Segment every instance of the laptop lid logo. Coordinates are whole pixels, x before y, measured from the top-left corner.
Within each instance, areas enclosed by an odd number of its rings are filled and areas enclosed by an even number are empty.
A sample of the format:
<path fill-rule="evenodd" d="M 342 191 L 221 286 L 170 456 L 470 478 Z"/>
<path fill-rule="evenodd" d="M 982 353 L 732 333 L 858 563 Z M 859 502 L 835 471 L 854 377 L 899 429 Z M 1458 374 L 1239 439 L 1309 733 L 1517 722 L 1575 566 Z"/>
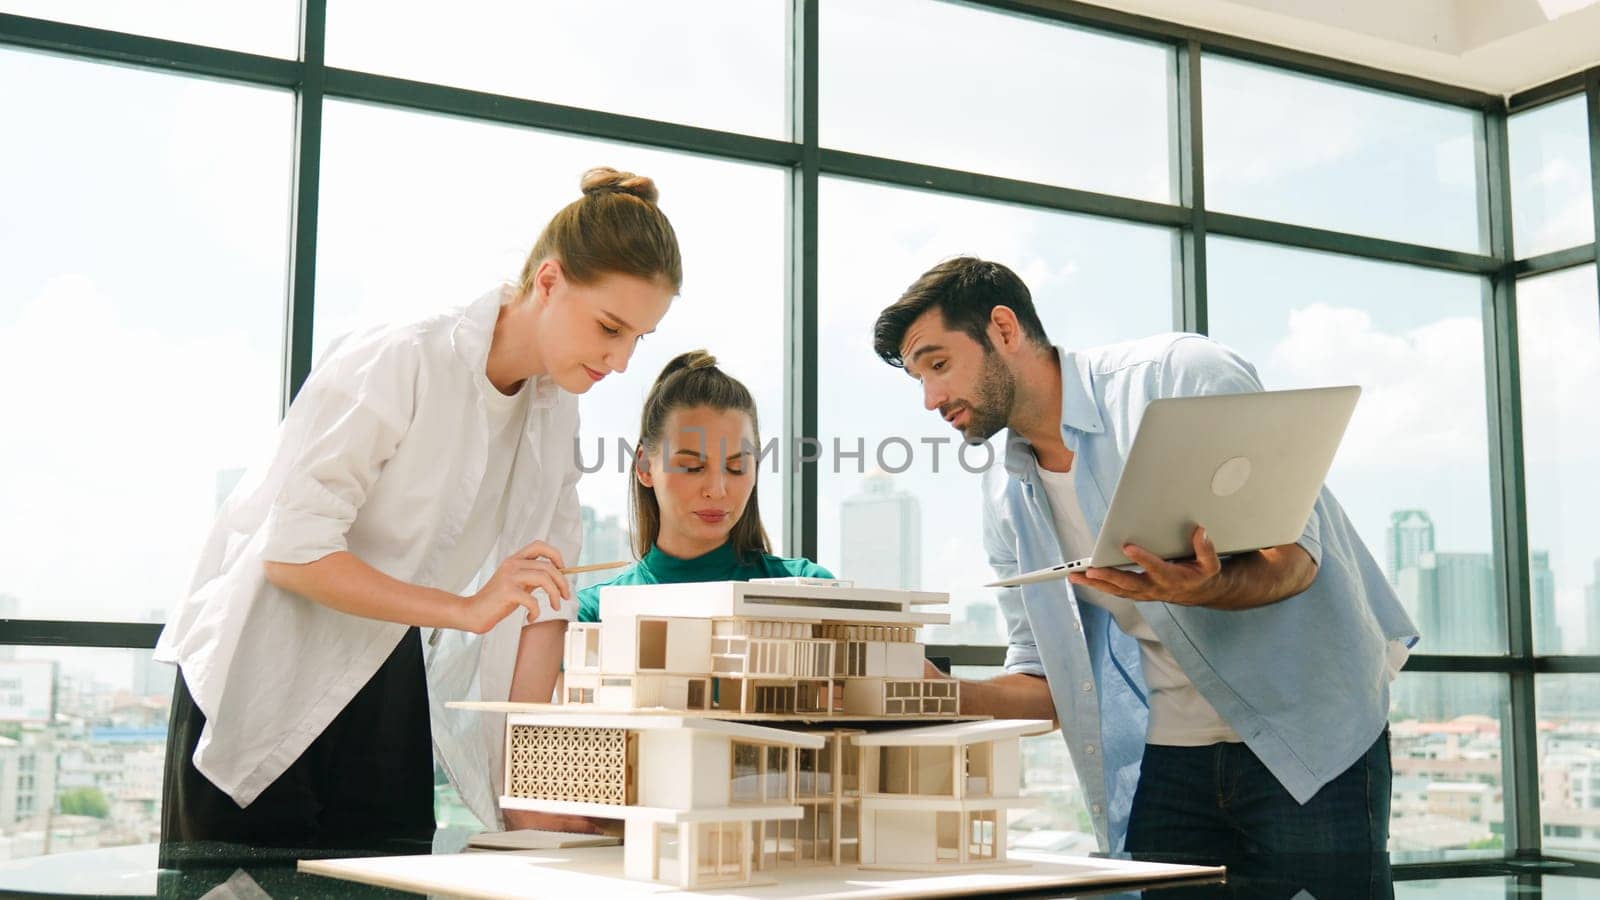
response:
<path fill-rule="evenodd" d="M 1223 462 L 1214 473 L 1211 484 L 1214 495 L 1218 497 L 1228 497 L 1242 489 L 1248 481 L 1252 472 L 1252 465 L 1247 457 L 1240 456 L 1231 458 Z"/>

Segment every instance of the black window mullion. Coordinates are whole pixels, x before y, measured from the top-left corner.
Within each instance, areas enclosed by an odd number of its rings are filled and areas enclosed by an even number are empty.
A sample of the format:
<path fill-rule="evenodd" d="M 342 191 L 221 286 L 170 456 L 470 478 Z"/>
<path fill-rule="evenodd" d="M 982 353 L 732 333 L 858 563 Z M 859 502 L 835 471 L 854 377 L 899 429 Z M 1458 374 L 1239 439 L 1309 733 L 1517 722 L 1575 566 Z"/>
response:
<path fill-rule="evenodd" d="M 1207 297 L 1207 229 L 1203 140 L 1202 50 L 1198 42 L 1192 40 L 1176 50 L 1176 73 L 1173 94 L 1176 114 L 1174 118 L 1178 150 L 1177 169 L 1180 204 L 1189 211 L 1189 222 L 1177 235 L 1180 282 L 1175 292 L 1174 324 L 1179 330 L 1208 334 Z"/>
<path fill-rule="evenodd" d="M 1513 243 L 1507 113 L 1500 111 L 1483 114 L 1481 156 L 1485 163 L 1491 253 L 1501 267 L 1490 276 L 1485 292 L 1484 322 L 1493 544 L 1498 593 L 1502 599 L 1507 623 L 1507 650 L 1514 661 L 1531 661 L 1534 656 L 1526 509 L 1517 336 L 1516 275 Z M 1509 724 L 1503 739 L 1503 777 L 1507 852 L 1515 858 L 1537 857 L 1541 843 L 1534 678 L 1531 668 L 1509 672 Z"/>
<path fill-rule="evenodd" d="M 282 409 L 287 408 L 310 372 L 312 357 L 318 214 L 320 186 L 320 153 L 324 99 L 326 14 L 327 0 L 302 0 L 301 33 L 301 59 L 304 73 L 296 98 L 294 197 L 291 240 L 289 301 L 286 326 L 286 378 Z"/>
<path fill-rule="evenodd" d="M 791 169 L 787 192 L 788 214 L 786 218 L 788 266 L 785 356 L 785 447 L 778 457 L 787 464 L 783 470 L 786 554 L 817 559 L 820 508 L 818 454 L 807 451 L 818 437 L 818 197 L 820 161 L 818 138 L 819 114 L 819 0 L 791 0 L 789 26 L 791 139 L 799 144 L 799 162 Z"/>
<path fill-rule="evenodd" d="M 1600 256 L 1600 65 L 1585 73 L 1585 90 L 1591 176 L 1591 191 L 1595 227 L 1594 240 L 1589 247 L 1590 262 Z"/>
<path fill-rule="evenodd" d="M 302 65 L 297 61 L 232 50 L 10 14 L 0 13 L 0 44 L 26 48 L 68 56 L 129 65 L 177 74 L 193 75 L 268 86 L 291 87 L 300 83 Z"/>

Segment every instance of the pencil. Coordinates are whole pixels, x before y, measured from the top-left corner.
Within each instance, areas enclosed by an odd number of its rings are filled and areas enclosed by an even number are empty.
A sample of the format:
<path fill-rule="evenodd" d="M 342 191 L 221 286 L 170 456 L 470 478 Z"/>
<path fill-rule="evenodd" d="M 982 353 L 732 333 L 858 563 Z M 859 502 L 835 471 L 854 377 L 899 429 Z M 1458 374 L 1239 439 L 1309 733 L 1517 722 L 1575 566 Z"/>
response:
<path fill-rule="evenodd" d="M 628 560 L 615 561 L 562 568 L 558 571 L 564 575 L 570 575 L 619 568 L 630 564 Z"/>

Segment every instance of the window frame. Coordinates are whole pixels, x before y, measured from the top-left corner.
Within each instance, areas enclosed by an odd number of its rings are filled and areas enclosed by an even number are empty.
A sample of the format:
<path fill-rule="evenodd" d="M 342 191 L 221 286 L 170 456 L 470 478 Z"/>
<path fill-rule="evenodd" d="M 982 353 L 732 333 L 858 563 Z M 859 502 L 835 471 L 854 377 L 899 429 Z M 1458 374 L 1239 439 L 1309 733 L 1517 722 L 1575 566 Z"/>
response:
<path fill-rule="evenodd" d="M 1172 152 L 1180 187 L 1175 203 L 1159 203 L 833 150 L 818 145 L 818 0 L 790 0 L 790 140 L 775 140 L 331 68 L 325 64 L 326 0 L 302 0 L 299 59 L 290 60 L 0 13 L 0 45 L 157 71 L 292 89 L 296 97 L 296 156 L 282 403 L 285 408 L 311 370 L 322 113 L 325 98 L 346 99 L 773 166 L 789 172 L 784 431 L 797 440 L 818 435 L 818 177 L 826 175 L 1176 229 L 1178 239 L 1172 326 L 1183 330 L 1207 332 L 1206 236 L 1214 234 L 1481 276 L 1486 280 L 1484 352 L 1497 588 L 1506 611 L 1508 652 L 1500 656 L 1412 655 L 1407 671 L 1498 674 L 1509 684 L 1510 728 L 1506 737 L 1506 853 L 1504 861 L 1398 865 L 1397 878 L 1406 880 L 1500 873 L 1537 880 L 1524 863 L 1542 858 L 1534 676 L 1600 672 L 1600 655 L 1542 656 L 1534 653 L 1516 319 L 1516 290 L 1519 279 L 1596 262 L 1596 242 L 1518 259 L 1511 241 L 1507 119 L 1513 114 L 1576 95 L 1585 96 L 1593 207 L 1600 223 L 1600 65 L 1505 98 L 1154 19 L 1061 0 L 973 0 L 971 5 L 1114 35 L 1162 42 L 1174 48 Z M 1481 201 L 1491 237 L 1487 253 L 1469 253 L 1209 211 L 1204 200 L 1201 55 L 1230 57 L 1475 111 L 1482 119 Z M 162 626 L 139 621 L 0 620 L 0 645 L 151 649 Z M 819 463 L 802 459 L 783 476 L 786 554 L 817 556 Z M 927 651 L 956 665 L 1001 665 L 1004 647 L 934 644 Z M 1596 875 L 1600 867 L 1582 863 L 1567 873 Z"/>

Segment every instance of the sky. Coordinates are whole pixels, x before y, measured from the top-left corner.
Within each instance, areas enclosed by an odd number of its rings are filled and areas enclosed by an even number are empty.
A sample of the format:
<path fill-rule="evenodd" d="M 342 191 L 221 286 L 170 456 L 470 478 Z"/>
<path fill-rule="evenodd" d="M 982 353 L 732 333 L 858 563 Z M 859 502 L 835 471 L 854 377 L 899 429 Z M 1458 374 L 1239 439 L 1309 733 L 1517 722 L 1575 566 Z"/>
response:
<path fill-rule="evenodd" d="M 0 497 L 0 593 L 18 596 L 23 616 L 134 620 L 171 607 L 185 592 L 215 505 L 218 474 L 259 462 L 271 450 L 282 370 L 293 149 L 292 94 L 0 49 L 0 120 L 24 139 L 0 142 Z M 622 513 L 627 479 L 616 470 L 615 438 L 634 436 L 640 401 L 661 364 L 680 351 L 705 346 L 756 393 L 765 436 L 783 429 L 785 171 L 329 99 L 325 108 L 314 339 L 318 350 L 341 331 L 466 303 L 515 273 L 543 222 L 576 194 L 580 171 L 599 163 L 651 175 L 684 246 L 684 293 L 628 369 L 584 397 L 584 455 L 604 439 L 607 465 L 581 482 L 582 499 L 605 515 Z M 923 514 L 922 590 L 950 590 L 958 607 L 983 601 L 989 571 L 978 542 L 978 479 L 955 465 L 947 444 L 937 475 L 920 439 L 955 436 L 922 403 L 915 383 L 871 354 L 871 320 L 929 265 L 966 252 L 1007 262 L 1029 283 L 1053 340 L 1072 349 L 1171 330 L 1177 260 L 1170 230 L 824 177 L 819 200 L 819 306 L 822 469 L 819 561 L 838 564 L 838 506 L 859 487 L 880 439 L 899 435 L 919 449 L 895 485 L 918 496 Z M 826 2 L 822 3 L 821 139 L 826 146 L 1171 203 L 1170 49 L 963 7 L 917 3 L 913 29 L 907 2 Z M 1329 480 L 1378 558 L 1390 509 L 1428 508 L 1442 549 L 1487 552 L 1490 540 L 1481 279 L 1216 238 L 1209 247 L 1212 333 L 1256 363 L 1268 388 L 1358 382 L 1366 391 Z M 787 137 L 784 3 L 702 0 L 667 14 L 651 4 L 465 4 L 444 22 L 420 4 L 337 3 L 329 12 L 328 63 L 777 138 Z M 1208 200 L 1218 210 L 1479 251 L 1474 120 L 1468 113 L 1208 57 L 1203 70 Z M 1584 401 L 1600 385 L 1594 275 L 1593 267 L 1525 282 L 1520 295 L 1531 534 L 1557 571 L 1559 617 L 1576 638 L 1600 540 L 1592 515 L 1600 440 Z M 1592 240 L 1583 108 L 1566 101 L 1512 119 L 1517 246 L 1535 253 Z M 151 33 L 291 57 L 296 3 L 257 4 L 247 13 L 189 1 L 142 9 Z M 132 28 L 122 3 L 0 1 L 1 10 Z M 782 544 L 781 485 L 763 470 L 760 498 L 769 530 Z M 832 439 L 866 442 L 869 458 L 832 472 Z"/>

